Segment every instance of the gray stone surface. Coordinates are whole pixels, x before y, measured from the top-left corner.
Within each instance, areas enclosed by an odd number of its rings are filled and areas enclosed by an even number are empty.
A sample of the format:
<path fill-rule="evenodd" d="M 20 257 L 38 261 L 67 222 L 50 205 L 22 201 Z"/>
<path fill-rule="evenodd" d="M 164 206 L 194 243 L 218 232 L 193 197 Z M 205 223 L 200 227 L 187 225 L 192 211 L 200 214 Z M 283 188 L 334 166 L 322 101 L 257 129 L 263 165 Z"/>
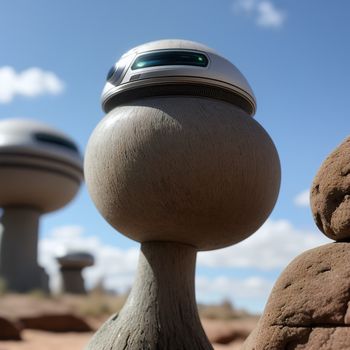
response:
<path fill-rule="evenodd" d="M 21 207 L 9 207 L 4 209 L 1 219 L 2 224 L 0 238 L 0 275 L 6 282 L 7 289 L 11 291 L 24 292 L 37 289 L 48 291 L 48 276 L 43 268 L 39 266 L 37 259 L 38 251 L 38 241 L 39 219 L 41 214 L 36 208 Z"/>
<path fill-rule="evenodd" d="M 199 321 L 194 294 L 194 275 L 197 250 L 206 250 L 220 248 L 236 243 L 253 234 L 267 218 L 277 198 L 280 180 L 280 166 L 277 152 L 269 136 L 259 124 L 240 108 L 228 103 L 207 98 L 177 96 L 140 99 L 113 109 L 100 123 L 89 140 L 85 160 L 85 173 L 88 189 L 97 207 L 106 220 L 120 232 L 142 244 L 136 281 L 126 304 L 117 318 L 113 316 L 96 334 L 88 346 L 88 350 L 134 350 L 138 349 L 157 350 L 208 350 L 212 348 L 204 333 Z"/>
<path fill-rule="evenodd" d="M 274 144 L 264 129 L 257 122 L 241 109 L 229 103 L 206 98 L 177 96 L 173 97 L 145 98 L 114 109 L 99 123 L 90 138 L 85 155 L 85 178 L 89 192 L 97 207 L 106 220 L 120 232 L 139 242 L 154 241 L 169 241 L 185 243 L 196 247 L 200 250 L 216 249 L 239 242 L 255 232 L 270 214 L 278 195 L 280 180 L 280 163 Z"/>

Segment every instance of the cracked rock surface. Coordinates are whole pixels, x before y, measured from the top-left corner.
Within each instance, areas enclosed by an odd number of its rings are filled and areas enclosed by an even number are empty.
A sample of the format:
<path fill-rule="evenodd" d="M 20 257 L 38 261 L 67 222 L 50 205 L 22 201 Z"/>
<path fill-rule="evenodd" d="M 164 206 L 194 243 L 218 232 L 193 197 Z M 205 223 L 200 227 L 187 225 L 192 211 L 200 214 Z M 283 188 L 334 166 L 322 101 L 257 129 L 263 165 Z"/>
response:
<path fill-rule="evenodd" d="M 319 229 L 328 237 L 335 240 L 350 240 L 350 136 L 326 158 L 319 170 L 312 185 L 310 200 L 314 219 Z"/>
<path fill-rule="evenodd" d="M 243 346 L 244 350 L 341 350 L 350 349 L 350 269 L 348 265 L 350 257 L 350 136 L 327 157 L 321 166 L 313 182 L 311 190 L 310 201 L 313 216 L 317 226 L 324 234 L 337 242 L 319 247 L 305 252 L 292 261 L 279 278 L 272 291 L 263 314 L 257 326 Z"/>
<path fill-rule="evenodd" d="M 243 346 L 243 350 L 343 350 L 350 349 L 350 310 L 348 305 L 350 300 L 350 270 L 348 264 L 350 260 L 350 243 L 335 242 L 305 252 L 292 261 L 279 278 L 272 291 L 261 319 L 257 327 L 249 337 Z"/>

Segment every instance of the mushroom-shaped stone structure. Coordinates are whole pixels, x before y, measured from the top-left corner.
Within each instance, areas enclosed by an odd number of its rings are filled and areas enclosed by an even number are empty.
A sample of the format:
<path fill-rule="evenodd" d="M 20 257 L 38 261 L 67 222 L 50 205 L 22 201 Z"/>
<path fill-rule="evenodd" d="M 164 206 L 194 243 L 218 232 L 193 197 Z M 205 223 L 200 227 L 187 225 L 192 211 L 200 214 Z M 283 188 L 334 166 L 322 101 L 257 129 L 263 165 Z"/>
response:
<path fill-rule="evenodd" d="M 61 208 L 71 201 L 76 194 L 83 179 L 82 160 L 76 145 L 69 137 L 46 125 L 33 120 L 17 119 L 0 120 L 0 205 L 3 209 L 0 248 L 0 276 L 6 280 L 9 289 L 20 292 L 24 292 L 34 289 L 48 289 L 47 277 L 43 269 L 38 265 L 37 254 L 39 219 L 41 215 Z"/>
<path fill-rule="evenodd" d="M 136 280 L 126 303 L 118 317 L 112 317 L 97 333 L 87 347 L 92 350 L 103 349 L 168 349 L 212 349 L 201 327 L 195 301 L 194 276 L 197 251 L 221 248 L 239 242 L 255 232 L 266 219 L 274 206 L 278 193 L 280 181 L 280 163 L 274 144 L 266 132 L 252 117 L 255 110 L 255 99 L 249 84 L 235 66 L 214 51 L 201 44 L 182 40 L 163 40 L 142 45 L 126 53 L 111 69 L 102 96 L 102 103 L 107 114 L 94 131 L 88 143 L 85 161 L 85 172 L 88 189 L 96 206 L 108 222 L 123 234 L 141 243 L 141 252 Z"/>
<path fill-rule="evenodd" d="M 69 253 L 64 256 L 57 258 L 58 263 L 60 264 L 60 268 L 62 279 L 62 289 L 65 293 L 78 294 L 86 294 L 86 291 L 82 274 L 82 270 L 87 267 L 94 265 L 94 258 L 91 254 L 84 252 L 75 252 L 73 253 Z"/>
<path fill-rule="evenodd" d="M 350 136 L 326 158 L 315 177 L 311 188 L 310 199 L 311 208 L 316 225 L 327 236 L 337 242 L 323 245 L 307 251 L 293 260 L 281 274 L 272 291 L 263 314 L 256 328 L 247 340 L 243 348 L 245 350 L 256 350 L 265 349 L 274 350 L 285 349 L 310 350 L 314 349 L 331 350 L 345 350 L 350 349 L 350 270 L 348 264 L 350 257 L 350 207 L 349 203 L 350 183 Z"/>

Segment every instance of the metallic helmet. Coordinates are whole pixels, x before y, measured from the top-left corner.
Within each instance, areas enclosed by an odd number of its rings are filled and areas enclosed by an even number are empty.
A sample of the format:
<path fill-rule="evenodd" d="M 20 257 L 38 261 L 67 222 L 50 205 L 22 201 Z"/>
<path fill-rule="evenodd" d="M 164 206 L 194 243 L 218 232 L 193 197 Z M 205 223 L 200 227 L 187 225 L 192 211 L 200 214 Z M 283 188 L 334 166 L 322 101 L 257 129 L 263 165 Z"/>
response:
<path fill-rule="evenodd" d="M 210 48 L 195 42 L 183 40 L 160 40 L 138 46 L 125 53 L 109 72 L 107 78 L 107 82 L 102 93 L 102 106 L 107 113 L 116 106 L 137 98 L 156 96 L 183 95 L 200 96 L 223 100 L 236 105 L 246 111 L 249 115 L 254 116 L 256 109 L 256 101 L 252 90 L 244 76 L 233 64 Z"/>

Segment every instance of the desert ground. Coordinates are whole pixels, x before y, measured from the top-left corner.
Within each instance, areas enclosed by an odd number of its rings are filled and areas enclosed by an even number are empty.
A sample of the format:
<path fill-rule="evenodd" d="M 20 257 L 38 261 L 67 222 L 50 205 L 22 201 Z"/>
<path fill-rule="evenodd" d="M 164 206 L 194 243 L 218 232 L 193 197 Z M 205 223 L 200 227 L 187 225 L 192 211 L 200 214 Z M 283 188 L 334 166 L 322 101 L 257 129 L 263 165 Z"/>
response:
<path fill-rule="evenodd" d="M 76 350 L 83 349 L 100 325 L 112 314 L 119 311 L 125 300 L 126 296 L 118 296 L 104 295 L 97 293 L 86 296 L 65 295 L 49 297 L 37 292 L 26 295 L 8 294 L 0 296 L 0 317 L 13 323 L 20 329 L 21 340 L 0 340 L 0 350 Z M 224 303 L 220 305 L 199 305 L 199 311 L 204 329 L 215 350 L 238 350 L 247 336 L 255 326 L 258 320 L 258 316 L 237 310 L 228 303 Z M 55 321 L 55 317 L 67 318 L 67 323 L 71 330 L 54 329 L 60 324 Z M 91 331 L 73 331 L 79 328 L 79 320 L 91 327 Z M 68 318 L 72 315 L 76 318 L 76 323 Z M 37 329 L 42 325 L 50 330 Z M 50 315 L 49 320 L 44 319 L 46 315 Z M 26 320 L 36 320 L 32 324 Z M 0 328 L 0 338 L 3 333 Z"/>

